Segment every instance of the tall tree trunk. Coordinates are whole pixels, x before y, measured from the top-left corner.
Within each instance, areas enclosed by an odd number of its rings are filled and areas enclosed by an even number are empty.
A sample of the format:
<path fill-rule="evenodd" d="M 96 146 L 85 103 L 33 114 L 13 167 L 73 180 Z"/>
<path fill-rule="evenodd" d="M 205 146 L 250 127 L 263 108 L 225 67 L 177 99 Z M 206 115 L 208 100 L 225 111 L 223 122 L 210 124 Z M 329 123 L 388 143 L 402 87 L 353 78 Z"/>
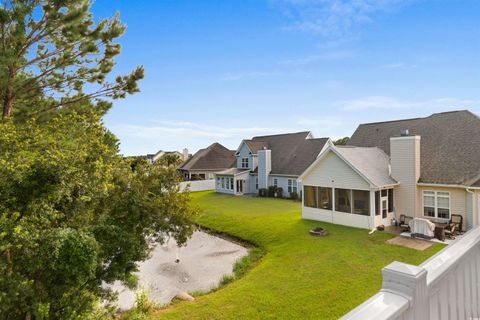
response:
<path fill-rule="evenodd" d="M 9 70 L 9 77 L 7 87 L 5 91 L 4 99 L 3 104 L 3 114 L 2 116 L 3 120 L 4 120 L 11 117 L 12 113 L 15 96 L 13 90 L 13 81 L 15 76 L 16 70 L 15 72 L 14 68 L 10 67 Z"/>

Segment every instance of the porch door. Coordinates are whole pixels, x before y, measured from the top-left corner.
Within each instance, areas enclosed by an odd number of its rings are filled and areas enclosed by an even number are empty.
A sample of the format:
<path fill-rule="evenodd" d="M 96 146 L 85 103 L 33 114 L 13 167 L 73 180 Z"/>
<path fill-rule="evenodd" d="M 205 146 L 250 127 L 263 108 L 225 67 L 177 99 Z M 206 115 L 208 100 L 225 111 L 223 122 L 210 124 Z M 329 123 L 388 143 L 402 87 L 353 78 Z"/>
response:
<path fill-rule="evenodd" d="M 381 193 L 380 203 L 381 207 L 382 223 L 382 224 L 386 225 L 388 225 L 391 224 L 387 221 L 388 219 L 388 191 L 385 189 L 380 191 Z"/>
<path fill-rule="evenodd" d="M 236 181 L 237 193 L 242 194 L 243 194 L 243 180 L 238 180 Z"/>

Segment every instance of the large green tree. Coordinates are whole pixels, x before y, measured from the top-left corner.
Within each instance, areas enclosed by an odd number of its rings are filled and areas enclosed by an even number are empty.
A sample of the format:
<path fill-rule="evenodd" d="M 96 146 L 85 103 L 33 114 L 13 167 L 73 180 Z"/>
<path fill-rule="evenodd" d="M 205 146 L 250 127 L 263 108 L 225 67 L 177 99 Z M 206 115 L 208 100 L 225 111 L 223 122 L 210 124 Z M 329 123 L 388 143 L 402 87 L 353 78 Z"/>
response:
<path fill-rule="evenodd" d="M 190 206 L 188 193 L 178 193 L 178 177 L 175 167 L 127 159 L 119 155 L 118 140 L 104 126 L 101 119 L 112 103 L 101 98 L 122 98 L 138 90 L 137 81 L 143 77 L 143 68 L 138 68 L 129 75 L 110 78 L 115 58 L 121 47 L 114 41 L 126 30 L 117 17 L 95 23 L 90 12 L 91 0 L 11 0 L 0 3 L 0 93 L 4 119 L 0 127 L 0 319 L 100 319 L 105 312 L 102 301 L 111 301 L 112 295 L 101 287 L 102 282 L 126 279 L 136 270 L 136 262 L 145 259 L 153 245 L 173 236 L 181 245 L 191 235 L 194 210 Z"/>
<path fill-rule="evenodd" d="M 96 24 L 90 11 L 92 0 L 5 0 L 0 6 L 0 96 L 3 109 L 3 119 L 11 117 L 17 105 L 21 106 L 24 116 L 80 105 L 85 102 L 98 103 L 97 99 L 104 97 L 116 99 L 138 91 L 137 81 L 143 77 L 143 68 L 139 67 L 128 75 L 112 77 L 110 74 L 115 64 L 114 59 L 120 52 L 121 46 L 115 42 L 124 32 L 126 27 L 120 22 L 118 14 L 114 18 L 100 20 Z M 38 102 L 40 96 L 43 101 L 40 109 Z"/>
<path fill-rule="evenodd" d="M 119 155 L 116 138 L 104 128 L 98 115 L 94 112 L 86 112 L 81 115 L 75 113 L 56 115 L 40 124 L 34 118 L 21 124 L 10 121 L 0 124 L 0 245 L 0 251 L 6 253 L 0 257 L 0 319 L 44 318 L 49 319 L 85 319 L 91 316 L 100 300 L 109 298 L 108 292 L 101 289 L 101 283 L 125 279 L 136 270 L 136 262 L 146 258 L 152 246 L 170 236 L 183 244 L 192 232 L 192 218 L 195 212 L 190 206 L 188 193 L 178 193 L 178 177 L 175 167 L 137 162 L 133 171 L 131 161 Z"/>

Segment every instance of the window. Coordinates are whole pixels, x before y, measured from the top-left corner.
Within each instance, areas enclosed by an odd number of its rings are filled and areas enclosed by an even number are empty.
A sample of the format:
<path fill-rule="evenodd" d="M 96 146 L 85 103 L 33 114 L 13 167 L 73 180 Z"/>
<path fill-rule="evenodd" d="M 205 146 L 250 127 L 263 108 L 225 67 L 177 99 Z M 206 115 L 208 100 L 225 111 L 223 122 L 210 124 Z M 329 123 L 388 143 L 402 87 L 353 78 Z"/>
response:
<path fill-rule="evenodd" d="M 255 180 L 255 185 L 257 191 L 258 189 L 258 177 L 256 177 Z"/>
<path fill-rule="evenodd" d="M 217 187 L 220 188 L 221 186 L 221 178 L 219 177 L 217 177 Z"/>
<path fill-rule="evenodd" d="M 242 158 L 241 161 L 241 167 L 244 168 L 249 168 L 249 158 Z"/>
<path fill-rule="evenodd" d="M 332 188 L 318 187 L 317 190 L 318 200 L 317 198 L 318 208 L 322 209 L 331 210 L 332 210 Z"/>
<path fill-rule="evenodd" d="M 279 179 L 275 178 L 273 180 L 273 185 L 276 187 L 278 187 L 278 180 Z"/>
<path fill-rule="evenodd" d="M 234 190 L 234 179 L 232 178 L 230 178 L 230 190 Z"/>
<path fill-rule="evenodd" d="M 316 208 L 317 206 L 316 191 L 316 187 L 310 186 L 304 186 L 304 205 L 307 207 L 311 207 Z"/>
<path fill-rule="evenodd" d="M 450 218 L 450 192 L 424 191 L 423 194 L 423 198 L 424 216 L 448 219 Z"/>
<path fill-rule="evenodd" d="M 295 192 L 296 194 L 297 190 L 297 183 L 295 179 L 288 179 L 288 192 L 290 193 Z"/>
<path fill-rule="evenodd" d="M 366 216 L 370 215 L 370 191 L 352 190 L 353 200 L 353 214 L 366 215 Z"/>
<path fill-rule="evenodd" d="M 341 212 L 350 213 L 352 212 L 351 203 L 351 190 L 347 189 L 335 189 L 335 210 Z"/>
<path fill-rule="evenodd" d="M 224 189 L 225 189 L 225 179 L 223 176 L 221 179 L 221 188 Z"/>

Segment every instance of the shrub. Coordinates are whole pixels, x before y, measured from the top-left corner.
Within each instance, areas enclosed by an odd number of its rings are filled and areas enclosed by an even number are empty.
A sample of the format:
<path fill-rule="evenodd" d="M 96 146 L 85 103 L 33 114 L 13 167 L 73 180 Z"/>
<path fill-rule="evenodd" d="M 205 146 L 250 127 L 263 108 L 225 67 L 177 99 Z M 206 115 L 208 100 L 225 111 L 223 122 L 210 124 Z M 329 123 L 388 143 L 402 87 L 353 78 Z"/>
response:
<path fill-rule="evenodd" d="M 259 191 L 259 197 L 267 197 L 267 189 L 265 188 L 260 188 Z"/>
<path fill-rule="evenodd" d="M 275 191 L 276 193 L 277 187 L 275 186 L 269 186 L 268 189 L 268 197 L 274 197 L 275 195 Z"/>
<path fill-rule="evenodd" d="M 283 198 L 283 188 L 279 187 L 276 189 L 276 197 L 279 198 Z"/>
<path fill-rule="evenodd" d="M 124 283 L 129 289 L 133 290 L 137 288 L 138 284 L 139 278 L 137 274 L 131 274 L 125 279 Z"/>
<path fill-rule="evenodd" d="M 298 193 L 293 191 L 294 192 L 290 192 L 290 199 L 294 200 L 298 200 L 299 198 L 299 197 Z"/>

